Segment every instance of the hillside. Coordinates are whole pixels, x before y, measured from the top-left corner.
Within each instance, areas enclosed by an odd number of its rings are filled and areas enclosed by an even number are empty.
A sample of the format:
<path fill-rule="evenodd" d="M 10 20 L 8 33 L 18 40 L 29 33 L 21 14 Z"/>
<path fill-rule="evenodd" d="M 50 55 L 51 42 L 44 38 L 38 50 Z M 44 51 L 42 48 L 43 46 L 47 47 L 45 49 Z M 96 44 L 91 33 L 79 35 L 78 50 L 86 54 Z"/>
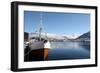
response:
<path fill-rule="evenodd" d="M 85 33 L 77 38 L 77 39 L 86 38 L 90 39 L 90 32 L 86 32 L 88 33 Z"/>

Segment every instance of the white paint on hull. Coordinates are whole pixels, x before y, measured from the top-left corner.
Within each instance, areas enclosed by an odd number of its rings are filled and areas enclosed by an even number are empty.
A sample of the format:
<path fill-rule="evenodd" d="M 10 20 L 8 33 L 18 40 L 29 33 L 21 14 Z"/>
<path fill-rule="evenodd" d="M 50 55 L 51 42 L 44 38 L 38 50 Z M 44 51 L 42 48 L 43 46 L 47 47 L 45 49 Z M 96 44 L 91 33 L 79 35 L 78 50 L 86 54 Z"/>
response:
<path fill-rule="evenodd" d="M 44 48 L 46 48 L 50 49 L 51 47 L 50 46 L 50 42 L 48 40 L 45 44 L 44 42 Z"/>

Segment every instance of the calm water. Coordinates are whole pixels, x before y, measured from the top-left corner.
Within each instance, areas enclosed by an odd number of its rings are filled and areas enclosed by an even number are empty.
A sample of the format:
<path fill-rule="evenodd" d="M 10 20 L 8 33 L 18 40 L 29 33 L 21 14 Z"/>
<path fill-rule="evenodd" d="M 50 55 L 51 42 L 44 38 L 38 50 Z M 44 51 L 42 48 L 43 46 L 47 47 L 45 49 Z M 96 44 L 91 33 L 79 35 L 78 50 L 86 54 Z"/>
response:
<path fill-rule="evenodd" d="M 90 58 L 90 43 L 88 42 L 51 42 L 51 48 L 53 48 L 49 50 L 49 54 L 48 59 L 51 60 L 63 60 L 66 59 L 64 60 L 71 59 L 69 60 L 74 59 L 86 59 Z"/>

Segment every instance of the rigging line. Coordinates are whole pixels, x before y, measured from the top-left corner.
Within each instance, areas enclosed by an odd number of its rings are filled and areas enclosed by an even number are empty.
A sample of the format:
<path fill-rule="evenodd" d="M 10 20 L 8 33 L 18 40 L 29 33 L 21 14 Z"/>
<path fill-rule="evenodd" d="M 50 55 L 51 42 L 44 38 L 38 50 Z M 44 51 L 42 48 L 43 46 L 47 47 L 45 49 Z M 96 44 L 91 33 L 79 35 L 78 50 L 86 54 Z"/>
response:
<path fill-rule="evenodd" d="M 25 56 L 29 54 L 32 50 L 29 51 L 29 52 L 24 55 Z"/>

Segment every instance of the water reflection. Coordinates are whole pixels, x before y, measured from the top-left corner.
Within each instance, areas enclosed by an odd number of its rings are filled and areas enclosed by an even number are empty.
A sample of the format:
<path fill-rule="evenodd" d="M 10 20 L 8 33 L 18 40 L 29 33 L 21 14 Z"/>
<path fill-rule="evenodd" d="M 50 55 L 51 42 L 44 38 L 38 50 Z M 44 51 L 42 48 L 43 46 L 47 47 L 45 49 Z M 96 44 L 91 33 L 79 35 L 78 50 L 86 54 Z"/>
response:
<path fill-rule="evenodd" d="M 88 42 L 71 42 L 67 41 L 69 42 L 51 42 L 51 48 L 53 49 L 50 49 L 49 54 L 49 60 L 57 60 L 70 59 L 85 59 L 90 58 L 90 43 Z"/>

